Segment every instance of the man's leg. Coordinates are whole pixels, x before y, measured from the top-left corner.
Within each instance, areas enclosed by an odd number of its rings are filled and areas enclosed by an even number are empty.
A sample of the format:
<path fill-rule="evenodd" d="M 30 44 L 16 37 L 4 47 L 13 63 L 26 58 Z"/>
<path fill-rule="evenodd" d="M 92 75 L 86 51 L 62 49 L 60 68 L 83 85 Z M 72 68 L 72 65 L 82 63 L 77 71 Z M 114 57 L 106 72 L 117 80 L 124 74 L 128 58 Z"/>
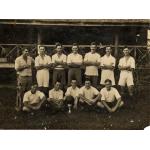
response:
<path fill-rule="evenodd" d="M 27 81 L 26 77 L 24 77 L 18 76 L 17 81 L 18 82 L 17 85 L 17 89 L 16 104 L 16 108 L 15 106 L 16 111 L 20 111 L 22 109 L 23 97 L 26 90 L 26 87 Z"/>
<path fill-rule="evenodd" d="M 134 90 L 134 86 L 132 85 L 130 86 L 128 86 L 128 91 L 130 96 L 133 97 Z"/>
<path fill-rule="evenodd" d="M 71 67 L 68 71 L 68 86 L 72 85 L 71 84 L 71 80 L 73 79 L 74 74 L 75 74 L 73 69 Z"/>
<path fill-rule="evenodd" d="M 60 77 L 61 85 L 62 87 L 60 88 L 64 89 L 66 85 L 66 74 L 65 70 L 62 70 L 58 73 L 60 73 Z"/>
<path fill-rule="evenodd" d="M 53 72 L 53 85 L 54 87 L 55 83 L 58 79 L 58 74 L 59 74 L 58 70 L 54 69 Z"/>
<path fill-rule="evenodd" d="M 92 84 L 96 89 L 97 87 L 98 76 L 92 76 Z"/>
<path fill-rule="evenodd" d="M 64 103 L 65 104 L 65 108 L 69 109 L 68 110 L 68 114 L 69 112 L 70 114 L 73 107 L 74 103 L 74 98 L 71 96 L 67 96 Z"/>
<path fill-rule="evenodd" d="M 82 81 L 81 70 L 82 69 L 79 68 L 75 69 L 75 76 L 77 83 L 77 84 L 80 88 L 82 85 Z"/>

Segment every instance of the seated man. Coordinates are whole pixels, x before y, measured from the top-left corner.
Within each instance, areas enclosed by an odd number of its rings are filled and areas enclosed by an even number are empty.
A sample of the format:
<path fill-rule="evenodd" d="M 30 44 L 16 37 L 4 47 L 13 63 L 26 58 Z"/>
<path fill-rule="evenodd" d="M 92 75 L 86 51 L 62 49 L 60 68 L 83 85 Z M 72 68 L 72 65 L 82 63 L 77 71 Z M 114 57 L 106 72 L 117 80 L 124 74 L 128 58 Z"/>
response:
<path fill-rule="evenodd" d="M 37 110 L 40 109 L 41 106 L 46 99 L 44 93 L 41 92 L 37 90 L 38 86 L 36 84 L 31 86 L 31 90 L 27 91 L 24 95 L 23 100 L 23 111 L 31 112 L 29 111 L 33 110 Z"/>
<path fill-rule="evenodd" d="M 81 104 L 85 105 L 84 106 L 88 105 L 89 106 L 93 106 L 95 105 L 99 107 L 104 108 L 104 107 L 100 101 L 100 96 L 99 92 L 95 87 L 91 86 L 91 81 L 87 79 L 86 78 L 85 85 L 86 86 L 81 87 L 79 93 L 80 100 L 79 98 L 80 105 Z"/>
<path fill-rule="evenodd" d="M 102 104 L 104 105 L 109 112 L 115 112 L 118 108 L 122 107 L 124 103 L 121 99 L 121 97 L 116 88 L 112 87 L 112 81 L 108 79 L 106 79 L 105 82 L 105 87 L 100 91 Z"/>
<path fill-rule="evenodd" d="M 60 88 L 61 84 L 59 81 L 56 81 L 53 89 L 49 91 L 49 98 L 47 99 L 50 104 L 51 104 L 54 109 L 61 109 L 63 107 L 64 101 L 63 96 L 63 92 Z"/>
<path fill-rule="evenodd" d="M 69 109 L 69 113 L 71 113 L 71 111 L 72 105 L 74 109 L 77 109 L 77 105 L 79 97 L 79 88 L 77 86 L 77 81 L 76 80 L 72 80 L 71 82 L 71 86 L 67 88 L 67 90 L 65 94 L 65 98 L 63 99 L 65 99 L 65 103 L 68 107 Z"/>

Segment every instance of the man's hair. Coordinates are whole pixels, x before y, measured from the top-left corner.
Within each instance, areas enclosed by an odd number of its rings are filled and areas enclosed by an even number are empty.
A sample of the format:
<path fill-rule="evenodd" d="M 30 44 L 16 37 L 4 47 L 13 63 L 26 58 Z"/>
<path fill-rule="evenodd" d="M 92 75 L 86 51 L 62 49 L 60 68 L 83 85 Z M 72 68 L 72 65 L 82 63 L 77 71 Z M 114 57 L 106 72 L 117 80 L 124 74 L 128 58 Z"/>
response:
<path fill-rule="evenodd" d="M 124 45 L 123 50 L 127 48 L 128 49 L 129 49 L 126 45 L 125 47 Z"/>
<path fill-rule="evenodd" d="M 62 47 L 62 44 L 58 42 L 56 43 L 55 44 L 56 49 L 59 45 L 60 46 Z"/>
<path fill-rule="evenodd" d="M 40 48 L 44 48 L 45 51 L 45 47 L 43 46 L 39 46 L 39 50 Z"/>
<path fill-rule="evenodd" d="M 62 83 L 58 80 L 54 82 L 56 83 L 54 84 L 58 83 Z"/>
<path fill-rule="evenodd" d="M 25 50 L 27 50 L 29 51 L 28 48 L 25 47 L 21 49 L 22 54 Z"/>
<path fill-rule="evenodd" d="M 85 82 L 87 81 L 90 82 L 92 81 L 88 78 L 87 79 L 86 77 Z"/>
<path fill-rule="evenodd" d="M 77 46 L 79 49 L 79 45 L 77 43 L 73 43 L 72 46 L 73 48 L 73 46 Z"/>
<path fill-rule="evenodd" d="M 76 79 L 72 79 L 71 82 L 74 81 L 78 81 Z"/>
<path fill-rule="evenodd" d="M 108 83 L 112 84 L 112 81 L 110 79 L 106 79 L 105 82 L 105 83 L 110 82 Z"/>
<path fill-rule="evenodd" d="M 113 48 L 110 46 L 106 46 L 106 48 L 111 48 L 109 49 Z"/>
<path fill-rule="evenodd" d="M 97 46 L 96 42 L 91 42 L 91 45 L 93 45 Z"/>

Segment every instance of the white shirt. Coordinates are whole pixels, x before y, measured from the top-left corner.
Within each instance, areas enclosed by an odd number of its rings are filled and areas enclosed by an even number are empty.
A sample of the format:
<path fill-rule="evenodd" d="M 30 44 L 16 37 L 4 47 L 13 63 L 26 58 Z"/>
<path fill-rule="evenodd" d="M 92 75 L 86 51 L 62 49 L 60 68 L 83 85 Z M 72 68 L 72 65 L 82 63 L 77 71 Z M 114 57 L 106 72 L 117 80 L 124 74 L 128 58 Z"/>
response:
<path fill-rule="evenodd" d="M 77 53 L 77 54 L 76 54 L 73 53 L 69 54 L 67 58 L 67 62 L 68 64 L 71 63 L 78 63 L 82 64 L 83 60 L 83 59 L 82 55 L 81 55 Z"/>
<path fill-rule="evenodd" d="M 55 63 L 55 61 L 61 62 L 62 61 L 64 63 L 68 62 L 67 61 L 67 56 L 66 55 L 62 53 L 63 54 L 59 55 L 57 53 L 53 55 L 52 58 L 52 63 Z M 54 68 L 56 69 L 64 69 L 62 65 L 59 65 Z"/>
<path fill-rule="evenodd" d="M 121 66 L 121 67 L 127 67 L 127 66 L 130 66 L 131 68 L 135 69 L 135 59 L 131 55 L 127 60 L 126 57 L 123 57 L 119 60 L 119 63 L 118 66 Z M 121 72 L 128 72 L 127 70 L 121 70 Z M 130 72 L 130 71 L 129 71 Z"/>
<path fill-rule="evenodd" d="M 110 65 L 115 67 L 116 63 L 116 61 L 115 56 L 114 58 L 111 54 L 110 56 L 104 55 L 105 56 L 101 57 L 101 66 L 108 65 Z"/>
<path fill-rule="evenodd" d="M 89 99 L 93 99 L 95 95 L 98 95 L 99 93 L 99 92 L 96 88 L 91 86 L 88 90 L 85 86 L 84 86 L 80 88 L 79 93 L 80 94 L 84 96 L 85 98 Z"/>
<path fill-rule="evenodd" d="M 15 61 L 15 67 L 16 71 L 19 67 L 22 67 L 26 65 L 32 65 L 30 64 L 34 63 L 34 59 L 32 57 L 28 56 L 27 57 L 27 62 L 24 60 L 22 55 L 18 57 L 17 57 Z M 21 70 L 23 71 L 17 71 L 17 75 L 18 74 L 21 76 L 32 76 L 32 72 L 31 68 L 27 68 L 25 69 Z"/>
<path fill-rule="evenodd" d="M 55 91 L 57 90 L 53 89 L 49 91 L 49 97 L 50 99 L 61 100 L 63 99 L 63 91 L 61 90 Z"/>
<path fill-rule="evenodd" d="M 46 65 L 51 64 L 51 57 L 47 55 L 46 55 L 42 58 L 40 55 L 36 57 L 35 60 L 35 65 L 36 67 L 42 65 Z M 46 69 L 47 71 L 47 68 L 44 68 L 44 71 Z M 43 60 L 43 58 L 44 58 L 44 59 Z M 42 68 L 42 70 L 43 70 L 43 69 Z"/>
<path fill-rule="evenodd" d="M 74 90 L 72 87 L 73 86 L 69 87 L 68 87 L 66 92 L 65 95 L 66 96 L 71 96 L 75 98 L 79 96 L 79 88 L 77 86 Z"/>
<path fill-rule="evenodd" d="M 100 58 L 101 56 L 97 53 L 95 53 L 97 52 L 93 53 L 90 52 L 86 54 L 84 58 L 84 62 L 88 61 L 91 62 L 99 62 L 100 64 L 101 59 Z M 86 66 L 86 68 L 85 75 L 94 76 L 98 76 L 98 67 L 96 66 Z"/>
<path fill-rule="evenodd" d="M 117 101 L 120 97 L 121 99 L 121 97 L 118 91 L 116 91 L 118 90 L 112 87 L 111 88 L 109 92 L 105 87 L 102 89 L 101 89 L 100 93 L 102 97 L 101 96 L 101 100 L 108 102 L 112 102 L 116 99 Z"/>
<path fill-rule="evenodd" d="M 40 92 L 41 91 L 36 91 L 36 93 L 34 94 L 31 93 L 31 91 L 27 91 L 24 95 L 23 102 L 29 102 L 29 104 L 41 103 L 39 102 L 42 102 L 38 100 L 42 100 L 45 96 L 44 93 Z"/>

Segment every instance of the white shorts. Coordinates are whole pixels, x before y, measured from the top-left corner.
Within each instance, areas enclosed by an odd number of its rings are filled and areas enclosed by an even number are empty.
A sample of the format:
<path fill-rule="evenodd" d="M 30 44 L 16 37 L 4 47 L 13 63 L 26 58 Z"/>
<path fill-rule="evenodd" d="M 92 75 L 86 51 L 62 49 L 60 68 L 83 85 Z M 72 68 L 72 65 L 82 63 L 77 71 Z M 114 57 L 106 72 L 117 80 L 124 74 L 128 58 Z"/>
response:
<path fill-rule="evenodd" d="M 131 71 L 130 72 L 128 71 L 121 71 L 119 80 L 118 84 L 121 86 L 127 86 L 125 85 L 129 86 L 133 86 L 134 84 L 133 79 L 133 75 Z"/>
<path fill-rule="evenodd" d="M 39 87 L 49 87 L 49 70 L 47 69 L 41 69 L 43 70 L 38 70 L 36 75 L 37 81 Z"/>
<path fill-rule="evenodd" d="M 104 85 L 105 84 L 105 80 L 108 79 L 110 79 L 112 81 L 112 85 L 116 85 L 115 84 L 114 71 L 110 70 L 102 70 L 101 75 L 101 79 L 100 84 Z"/>

